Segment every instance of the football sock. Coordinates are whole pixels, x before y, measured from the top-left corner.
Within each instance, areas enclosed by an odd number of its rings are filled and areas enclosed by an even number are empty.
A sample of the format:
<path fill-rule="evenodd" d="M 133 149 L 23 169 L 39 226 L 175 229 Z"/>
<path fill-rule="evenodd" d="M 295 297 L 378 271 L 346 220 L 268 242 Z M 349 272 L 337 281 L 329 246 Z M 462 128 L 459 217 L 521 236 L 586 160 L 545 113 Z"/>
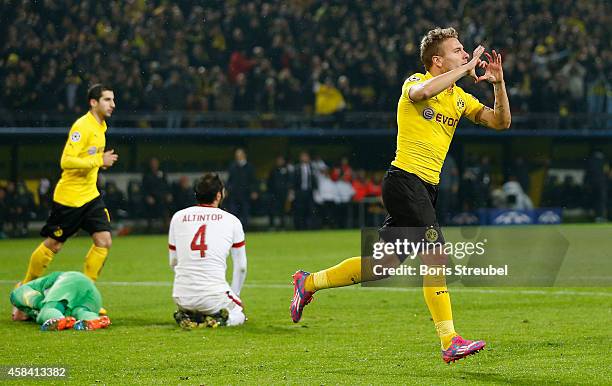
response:
<path fill-rule="evenodd" d="M 361 282 L 361 257 L 357 256 L 345 260 L 335 266 L 322 271 L 316 272 L 308 276 L 305 281 L 305 290 L 312 292 L 322 289 L 346 286 Z"/>
<path fill-rule="evenodd" d="M 50 319 L 58 319 L 64 317 L 65 308 L 63 302 L 47 302 L 41 309 L 37 317 L 37 323 L 42 324 L 46 321 Z"/>
<path fill-rule="evenodd" d="M 438 275 L 427 275 L 423 276 L 423 292 L 425 300 L 434 322 L 437 334 L 440 338 L 442 349 L 446 350 L 450 345 L 453 337 L 457 335 L 454 329 L 450 298 L 444 274 Z"/>
<path fill-rule="evenodd" d="M 55 254 L 52 250 L 45 246 L 43 242 L 35 249 L 30 258 L 28 269 L 24 279 L 22 281 L 22 285 L 37 278 L 43 275 L 44 271 L 52 260 Z"/>
<path fill-rule="evenodd" d="M 105 262 L 108 252 L 108 248 L 99 247 L 92 245 L 87 254 L 85 259 L 84 270 L 84 274 L 94 281 L 96 281 L 101 270 Z"/>
<path fill-rule="evenodd" d="M 78 320 L 94 320 L 99 318 L 100 317 L 97 313 L 93 312 L 92 312 L 88 309 L 84 307 L 77 307 L 72 310 L 72 316 L 76 318 Z"/>

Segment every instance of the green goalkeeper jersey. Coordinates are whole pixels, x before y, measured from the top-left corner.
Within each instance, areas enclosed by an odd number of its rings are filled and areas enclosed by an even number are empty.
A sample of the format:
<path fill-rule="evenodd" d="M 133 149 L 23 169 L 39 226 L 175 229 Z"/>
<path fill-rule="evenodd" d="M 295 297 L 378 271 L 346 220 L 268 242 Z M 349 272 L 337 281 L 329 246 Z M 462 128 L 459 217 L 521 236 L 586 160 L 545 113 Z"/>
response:
<path fill-rule="evenodd" d="M 22 285 L 11 292 L 10 299 L 12 304 L 32 318 L 35 319 L 40 311 L 47 302 L 61 302 L 65 304 L 66 310 L 66 316 L 70 316 L 70 311 L 77 308 L 85 308 L 97 314 L 102 306 L 102 301 L 101 296 L 93 281 L 80 272 L 69 271 L 71 272 L 54 272 Z"/>

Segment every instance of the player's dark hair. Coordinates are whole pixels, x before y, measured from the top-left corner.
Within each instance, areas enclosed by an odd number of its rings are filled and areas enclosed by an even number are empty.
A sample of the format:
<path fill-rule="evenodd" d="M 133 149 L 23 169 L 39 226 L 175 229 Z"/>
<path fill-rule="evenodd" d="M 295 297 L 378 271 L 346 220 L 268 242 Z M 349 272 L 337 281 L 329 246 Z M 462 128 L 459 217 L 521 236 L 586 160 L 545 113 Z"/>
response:
<path fill-rule="evenodd" d="M 93 99 L 97 101 L 99 101 L 104 91 L 113 91 L 111 88 L 105 85 L 101 84 L 93 84 L 88 90 L 87 94 L 87 98 L 88 104 Z"/>
<path fill-rule="evenodd" d="M 194 184 L 194 190 L 196 201 L 200 204 L 210 204 L 215 201 L 217 194 L 218 193 L 223 191 L 224 185 L 218 174 L 214 173 L 208 173 L 203 176 L 197 179 Z"/>
<path fill-rule="evenodd" d="M 426 70 L 430 69 L 433 63 L 433 56 L 439 55 L 441 54 L 440 49 L 441 44 L 447 39 L 452 38 L 458 38 L 458 33 L 454 28 L 451 27 L 447 28 L 436 28 L 427 32 L 427 34 L 422 38 L 420 46 L 420 56 L 421 60 L 424 65 Z"/>

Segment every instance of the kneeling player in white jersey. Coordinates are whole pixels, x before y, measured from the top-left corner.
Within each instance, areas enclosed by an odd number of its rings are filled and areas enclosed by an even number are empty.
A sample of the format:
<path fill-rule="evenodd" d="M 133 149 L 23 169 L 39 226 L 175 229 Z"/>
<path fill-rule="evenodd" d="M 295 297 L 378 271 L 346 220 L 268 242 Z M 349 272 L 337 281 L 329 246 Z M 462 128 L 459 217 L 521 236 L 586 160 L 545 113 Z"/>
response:
<path fill-rule="evenodd" d="M 176 212 L 171 220 L 169 232 L 169 254 L 170 264 L 175 273 L 173 288 L 173 298 L 178 308 L 174 316 L 180 326 L 187 329 L 194 327 L 216 327 L 220 325 L 233 326 L 243 324 L 246 319 L 239 295 L 246 277 L 247 262 L 243 227 L 237 217 L 219 208 L 224 194 L 224 186 L 217 174 L 207 174 L 197 180 L 194 186 L 197 205 Z M 226 280 L 227 256 L 231 252 L 233 263 L 233 274 L 231 287 Z"/>

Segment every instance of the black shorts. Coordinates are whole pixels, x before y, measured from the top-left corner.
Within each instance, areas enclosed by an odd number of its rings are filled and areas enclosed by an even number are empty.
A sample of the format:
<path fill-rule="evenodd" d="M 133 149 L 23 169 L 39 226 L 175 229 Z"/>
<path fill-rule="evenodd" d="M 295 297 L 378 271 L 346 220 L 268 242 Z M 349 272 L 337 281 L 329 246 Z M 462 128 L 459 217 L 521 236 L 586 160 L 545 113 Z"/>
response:
<path fill-rule="evenodd" d="M 399 238 L 405 238 L 410 241 L 417 242 L 423 240 L 430 242 L 445 242 L 436 217 L 435 207 L 439 188 L 424 181 L 415 175 L 392 165 L 385 175 L 382 184 L 382 193 L 383 203 L 388 213 L 383 225 L 379 231 L 381 238 L 386 241 L 393 241 Z"/>
<path fill-rule="evenodd" d="M 80 207 L 68 207 L 53 201 L 51 212 L 44 227 L 42 229 L 40 233 L 42 237 L 49 237 L 60 242 L 64 242 L 81 228 L 87 231 L 90 235 L 97 232 L 107 231 L 111 232 L 110 220 L 110 216 L 102 198 L 99 196 Z"/>

